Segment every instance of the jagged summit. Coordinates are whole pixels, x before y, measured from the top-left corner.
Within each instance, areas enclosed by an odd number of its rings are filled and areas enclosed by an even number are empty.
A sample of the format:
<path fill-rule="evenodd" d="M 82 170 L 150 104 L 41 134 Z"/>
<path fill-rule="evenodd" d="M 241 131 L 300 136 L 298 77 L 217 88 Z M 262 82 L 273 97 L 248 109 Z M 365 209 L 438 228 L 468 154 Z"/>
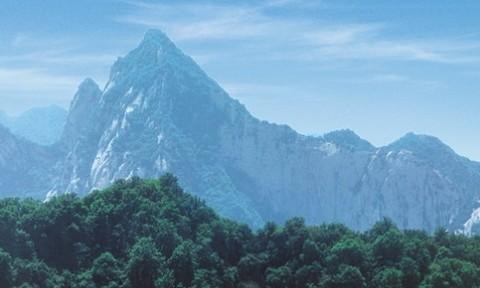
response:
<path fill-rule="evenodd" d="M 375 147 L 367 141 L 358 136 L 355 132 L 349 129 L 344 129 L 342 130 L 338 130 L 327 133 L 323 137 L 326 141 L 335 143 L 336 144 L 347 149 L 357 151 L 371 151 L 375 150 Z"/>
<path fill-rule="evenodd" d="M 71 114 L 75 110 L 79 108 L 78 106 L 88 106 L 90 103 L 98 101 L 101 91 L 98 85 L 92 78 L 87 78 L 79 85 L 78 89 L 70 106 L 70 110 Z"/>
<path fill-rule="evenodd" d="M 89 89 L 94 88 L 94 89 L 99 87 L 97 83 L 91 78 L 85 78 L 80 84 L 78 89 L 81 90 Z"/>
<path fill-rule="evenodd" d="M 402 151 L 408 151 L 416 159 L 422 159 L 422 163 L 426 164 L 438 171 L 444 174 L 448 174 L 448 181 L 452 181 L 452 183 L 459 183 L 464 181 L 464 179 L 470 177 L 466 175 L 478 174 L 478 169 L 475 165 L 475 163 L 464 157 L 459 156 L 454 150 L 445 144 L 439 139 L 435 137 L 426 135 L 421 135 L 413 133 L 409 133 L 390 145 L 386 147 L 386 151 L 402 153 Z M 472 192 L 471 190 L 467 192 Z"/>
<path fill-rule="evenodd" d="M 87 133 L 94 124 L 94 116 L 98 108 L 98 104 L 101 98 L 102 92 L 96 82 L 90 78 L 86 78 L 79 86 L 78 90 L 73 99 L 70 105 L 69 112 L 62 135 L 61 140 L 63 143 L 75 141 Z"/>
<path fill-rule="evenodd" d="M 133 50 L 131 54 L 138 56 L 149 57 L 153 57 L 147 60 L 156 60 L 156 62 L 160 62 L 161 60 L 165 60 L 172 57 L 188 57 L 181 52 L 174 43 L 170 40 L 166 34 L 159 30 L 151 29 L 146 32 L 143 39 L 135 50 Z"/>
<path fill-rule="evenodd" d="M 170 61 L 180 59 L 183 61 L 191 61 L 190 57 L 186 55 L 170 40 L 166 34 L 159 30 L 151 29 L 146 32 L 143 39 L 136 48 L 126 55 L 126 56 L 119 59 L 121 64 L 127 62 L 131 64 L 135 61 L 138 61 L 134 64 L 142 65 L 151 64 L 158 64 L 173 63 Z"/>
<path fill-rule="evenodd" d="M 141 41 L 141 45 L 150 45 L 155 46 L 158 48 L 175 47 L 175 45 L 163 31 L 156 29 L 150 29 L 145 33 L 142 43 Z"/>
<path fill-rule="evenodd" d="M 417 134 L 410 132 L 398 140 L 388 146 L 388 148 L 396 150 L 408 150 L 416 153 L 420 153 L 426 156 L 433 155 L 440 153 L 447 154 L 456 154 L 450 147 L 445 144 L 439 139 L 435 137 L 421 134 Z"/>
<path fill-rule="evenodd" d="M 113 94 L 121 94 L 132 87 L 138 90 L 151 86 L 156 81 L 168 75 L 181 74 L 196 78 L 207 77 L 201 68 L 190 57 L 186 55 L 162 32 L 158 30 L 149 30 L 145 35 L 143 39 L 137 47 L 125 56 L 119 58 L 112 67 L 109 79 L 105 88 L 105 92 L 112 94 L 110 90 L 115 87 Z M 116 98 L 111 95 L 106 95 L 106 99 Z"/>

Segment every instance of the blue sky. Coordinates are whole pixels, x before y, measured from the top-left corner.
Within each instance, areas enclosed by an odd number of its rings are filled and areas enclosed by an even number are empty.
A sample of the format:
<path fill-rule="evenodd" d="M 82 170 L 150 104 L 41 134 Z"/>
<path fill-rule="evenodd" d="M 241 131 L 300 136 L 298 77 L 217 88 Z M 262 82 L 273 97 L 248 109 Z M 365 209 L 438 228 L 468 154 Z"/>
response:
<path fill-rule="evenodd" d="M 166 32 L 177 45 L 193 58 L 235 98 L 239 99 L 255 116 L 272 122 L 285 123 L 305 134 L 321 134 L 335 129 L 350 128 L 377 146 L 388 144 L 410 131 L 437 136 L 461 154 L 480 161 L 480 80 L 480 1 L 408 1 L 402 0 L 380 1 L 367 0 L 357 1 L 332 0 L 316 1 L 293 0 L 249 1 L 122 1 L 100 0 L 67 1 L 1 0 L 0 6 L 0 109 L 15 114 L 34 106 L 57 104 L 67 107 L 79 83 L 86 77 L 92 77 L 103 86 L 108 76 L 109 68 L 116 58 L 134 48 L 148 28 L 159 28 Z"/>

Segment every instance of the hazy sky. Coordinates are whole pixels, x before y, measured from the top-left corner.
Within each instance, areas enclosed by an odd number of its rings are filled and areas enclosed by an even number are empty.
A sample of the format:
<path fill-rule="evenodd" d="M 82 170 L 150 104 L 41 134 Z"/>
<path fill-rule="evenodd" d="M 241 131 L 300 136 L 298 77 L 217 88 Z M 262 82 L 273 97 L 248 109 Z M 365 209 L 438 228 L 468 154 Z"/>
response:
<path fill-rule="evenodd" d="M 117 58 L 135 47 L 148 28 L 159 28 L 165 31 L 176 44 L 193 58 L 235 98 L 239 99 L 257 117 L 274 122 L 288 124 L 301 133 L 322 134 L 331 130 L 349 128 L 376 145 L 388 144 L 410 131 L 437 136 L 461 154 L 480 161 L 480 1 L 437 1 L 374 0 L 350 1 L 337 0 L 313 1 L 291 0 L 253 1 L 124 1 L 102 0 L 67 1 L 61 0 L 1 0 L 0 6 L 0 109 L 15 114 L 34 106 L 57 104 L 67 107 L 80 81 L 89 76 L 104 86 L 111 65 Z"/>

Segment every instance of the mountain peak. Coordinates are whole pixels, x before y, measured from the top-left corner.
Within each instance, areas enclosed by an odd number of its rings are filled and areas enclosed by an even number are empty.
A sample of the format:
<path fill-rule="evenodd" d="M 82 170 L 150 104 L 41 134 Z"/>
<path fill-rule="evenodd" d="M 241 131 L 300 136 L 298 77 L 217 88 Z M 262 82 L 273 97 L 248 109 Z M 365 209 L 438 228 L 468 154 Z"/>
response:
<path fill-rule="evenodd" d="M 159 45 L 174 45 L 173 43 L 168 37 L 165 33 L 160 30 L 156 29 L 149 29 L 145 34 L 142 43 L 149 43 Z"/>
<path fill-rule="evenodd" d="M 355 132 L 349 129 L 344 129 L 342 130 L 338 130 L 327 133 L 323 137 L 326 141 L 331 142 L 353 151 L 370 151 L 376 148 L 367 141 L 358 136 Z"/>
<path fill-rule="evenodd" d="M 102 93 L 99 87 L 95 81 L 89 78 L 87 78 L 80 84 L 77 92 L 74 96 L 74 98 L 70 105 L 69 112 L 66 122 L 64 132 L 62 136 L 63 140 L 76 138 L 85 131 L 89 130 L 89 127 L 93 116 L 98 107 L 98 102 L 101 98 Z"/>
<path fill-rule="evenodd" d="M 447 145 L 437 138 L 429 135 L 417 134 L 410 132 L 398 140 L 388 146 L 388 148 L 395 150 L 407 150 L 424 157 L 428 159 L 436 160 L 444 158 L 447 155 L 453 156 L 457 154 Z"/>
<path fill-rule="evenodd" d="M 94 80 L 90 78 L 85 78 L 87 79 L 83 80 L 79 86 L 78 90 L 81 91 L 99 90 L 99 86 L 98 85 Z"/>
<path fill-rule="evenodd" d="M 164 55 L 168 53 L 171 58 L 171 54 L 177 54 L 179 50 L 176 46 L 168 37 L 165 33 L 159 30 L 153 29 L 149 29 L 145 34 L 137 49 L 137 53 L 141 55 L 149 57 L 153 56 L 156 57 L 160 54 Z"/>
<path fill-rule="evenodd" d="M 146 32 L 143 39 L 137 47 L 125 56 L 118 59 L 112 67 L 109 80 L 107 84 L 106 90 L 120 83 L 126 84 L 124 88 L 128 88 L 136 84 L 142 83 L 144 85 L 159 75 L 164 71 L 168 69 L 182 69 L 188 72 L 200 70 L 194 67 L 195 65 L 193 60 L 182 52 L 167 36 L 166 34 L 159 30 L 151 29 Z"/>
<path fill-rule="evenodd" d="M 391 146 L 397 147 L 401 149 L 408 149 L 418 147 L 441 148 L 441 149 L 450 148 L 439 139 L 433 136 L 421 134 L 417 134 L 410 132 L 398 140 L 390 145 Z"/>
<path fill-rule="evenodd" d="M 98 85 L 94 80 L 90 78 L 87 78 L 79 85 L 77 93 L 75 95 L 70 107 L 70 112 L 74 109 L 79 105 L 86 102 L 96 102 L 98 99 L 100 95 L 100 89 Z"/>

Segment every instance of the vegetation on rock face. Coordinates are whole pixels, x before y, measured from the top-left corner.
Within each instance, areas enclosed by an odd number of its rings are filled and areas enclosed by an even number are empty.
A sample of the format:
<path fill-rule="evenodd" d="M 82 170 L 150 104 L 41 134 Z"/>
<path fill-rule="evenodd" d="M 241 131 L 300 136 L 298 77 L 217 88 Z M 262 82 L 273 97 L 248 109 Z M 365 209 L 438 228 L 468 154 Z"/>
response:
<path fill-rule="evenodd" d="M 172 175 L 166 175 L 157 180 L 141 180 L 137 178 L 119 181 L 106 190 L 94 192 L 82 199 L 68 193 L 45 203 L 32 200 L 7 199 L 0 201 L 0 287 L 70 287 L 75 288 L 98 287 L 141 287 L 146 288 L 207 287 L 310 287 L 346 287 L 423 287 L 480 287 L 480 239 L 449 234 L 439 229 L 432 237 L 421 231 L 400 231 L 388 220 L 381 221 L 370 230 L 363 233 L 355 232 L 341 225 L 327 225 L 307 227 L 302 219 L 297 218 L 287 221 L 283 227 L 270 223 L 255 233 L 246 226 L 219 217 L 200 200 L 183 192 Z"/>

